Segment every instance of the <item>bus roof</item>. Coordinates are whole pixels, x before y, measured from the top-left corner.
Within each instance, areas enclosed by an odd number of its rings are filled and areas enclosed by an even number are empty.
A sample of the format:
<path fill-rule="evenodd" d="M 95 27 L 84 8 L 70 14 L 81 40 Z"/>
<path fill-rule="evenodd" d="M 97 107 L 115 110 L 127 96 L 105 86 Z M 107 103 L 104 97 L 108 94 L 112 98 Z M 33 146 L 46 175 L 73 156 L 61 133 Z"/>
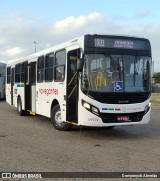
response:
<path fill-rule="evenodd" d="M 87 34 L 82 36 L 81 36 L 70 40 L 60 44 L 53 46 L 49 48 L 33 54 L 23 57 L 17 58 L 13 60 L 11 60 L 8 62 L 7 63 L 8 66 L 14 64 L 18 64 L 16 63 L 22 62 L 27 60 L 27 61 L 38 58 L 40 56 L 48 54 L 55 51 L 61 50 L 67 47 L 74 45 L 82 45 L 83 42 L 84 44 L 85 38 L 92 37 L 98 37 L 115 38 L 125 38 L 141 40 L 145 41 L 149 41 L 148 39 L 137 37 L 122 35 L 117 35 L 109 34 L 111 35 L 99 34 Z"/>
<path fill-rule="evenodd" d="M 45 55 L 52 52 L 64 49 L 65 48 L 70 46 L 79 44 L 80 46 L 80 43 L 78 43 L 84 41 L 84 36 L 80 36 L 82 37 L 78 37 L 73 39 L 57 45 L 53 46 L 49 48 L 33 54 L 23 57 L 17 58 L 13 60 L 9 60 L 11 61 L 7 62 L 7 66 L 14 64 L 17 64 L 18 62 L 22 62 L 26 60 L 31 60 L 43 55 Z"/>

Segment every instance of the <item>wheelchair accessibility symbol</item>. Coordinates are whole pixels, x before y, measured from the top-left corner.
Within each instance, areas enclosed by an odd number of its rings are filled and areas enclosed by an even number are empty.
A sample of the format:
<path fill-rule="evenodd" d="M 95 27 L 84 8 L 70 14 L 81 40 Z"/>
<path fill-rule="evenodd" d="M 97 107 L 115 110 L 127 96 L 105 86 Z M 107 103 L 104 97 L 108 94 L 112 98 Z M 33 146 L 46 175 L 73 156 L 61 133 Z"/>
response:
<path fill-rule="evenodd" d="M 122 92 L 123 90 L 123 81 L 115 81 L 114 84 L 114 92 Z"/>

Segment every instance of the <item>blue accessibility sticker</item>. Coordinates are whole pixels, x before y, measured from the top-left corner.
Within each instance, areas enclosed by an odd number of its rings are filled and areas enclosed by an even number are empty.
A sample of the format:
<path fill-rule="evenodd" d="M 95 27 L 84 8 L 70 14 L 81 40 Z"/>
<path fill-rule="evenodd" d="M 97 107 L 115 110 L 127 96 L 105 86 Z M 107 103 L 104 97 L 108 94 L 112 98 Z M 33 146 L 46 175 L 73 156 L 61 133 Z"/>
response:
<path fill-rule="evenodd" d="M 114 92 L 123 92 L 123 81 L 115 81 L 114 84 Z"/>

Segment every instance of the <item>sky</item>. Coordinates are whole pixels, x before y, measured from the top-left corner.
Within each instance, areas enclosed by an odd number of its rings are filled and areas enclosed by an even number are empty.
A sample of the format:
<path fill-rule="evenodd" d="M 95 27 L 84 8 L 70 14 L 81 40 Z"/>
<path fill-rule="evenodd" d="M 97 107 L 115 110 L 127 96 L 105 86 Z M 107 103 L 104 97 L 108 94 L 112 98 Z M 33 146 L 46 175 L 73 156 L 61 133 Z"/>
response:
<path fill-rule="evenodd" d="M 152 58 L 154 62 L 154 72 L 160 72 L 160 52 L 159 54 L 160 46 L 160 9 L 159 11 L 160 4 L 160 0 L 118 0 L 114 1 L 110 0 L 81 0 L 77 1 L 73 0 L 32 0 L 0 0 L 0 61 L 6 62 L 13 59 L 26 56 L 34 53 L 35 49 L 35 41 L 37 52 L 63 42 L 85 34 L 105 34 L 137 36 L 147 38 L 150 40 L 152 49 Z"/>

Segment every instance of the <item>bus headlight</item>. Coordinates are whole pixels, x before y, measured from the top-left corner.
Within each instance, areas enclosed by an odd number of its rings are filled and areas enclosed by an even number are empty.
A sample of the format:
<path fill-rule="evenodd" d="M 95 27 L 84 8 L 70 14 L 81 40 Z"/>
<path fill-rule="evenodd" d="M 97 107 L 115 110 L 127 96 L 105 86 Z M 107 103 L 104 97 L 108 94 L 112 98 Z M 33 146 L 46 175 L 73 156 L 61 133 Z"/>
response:
<path fill-rule="evenodd" d="M 99 114 L 98 108 L 97 108 L 93 106 L 92 107 L 92 112 L 96 114 Z"/>
<path fill-rule="evenodd" d="M 83 104 L 83 107 L 90 110 L 91 106 L 89 103 L 83 101 L 82 106 Z"/>
<path fill-rule="evenodd" d="M 150 107 L 151 107 L 151 102 L 147 105 Z"/>
<path fill-rule="evenodd" d="M 151 106 L 151 102 L 145 107 L 144 112 L 145 115 L 149 110 Z"/>
<path fill-rule="evenodd" d="M 99 115 L 99 109 L 94 106 L 92 106 L 92 105 L 88 103 L 83 100 L 82 101 L 82 106 L 89 111 L 97 115 Z"/>

